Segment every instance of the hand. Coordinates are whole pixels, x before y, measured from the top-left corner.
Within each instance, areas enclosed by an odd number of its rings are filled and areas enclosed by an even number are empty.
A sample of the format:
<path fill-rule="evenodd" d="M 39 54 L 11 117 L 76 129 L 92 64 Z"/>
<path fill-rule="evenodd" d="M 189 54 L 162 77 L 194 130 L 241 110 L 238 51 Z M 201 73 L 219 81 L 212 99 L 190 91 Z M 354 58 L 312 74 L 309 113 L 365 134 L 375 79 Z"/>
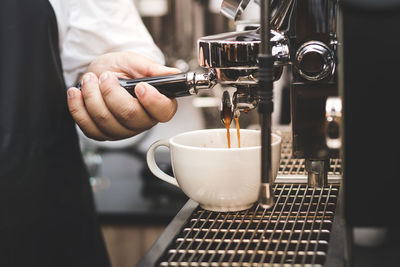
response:
<path fill-rule="evenodd" d="M 119 85 L 118 78 L 138 78 L 179 73 L 178 69 L 165 67 L 139 55 L 129 52 L 117 52 L 103 55 L 92 62 L 83 76 L 82 81 L 81 91 L 74 87 L 67 89 L 69 110 L 73 118 L 85 135 L 96 140 L 117 140 L 127 138 L 138 134 L 150 128 L 159 122 L 167 122 L 172 118 L 177 109 L 177 103 L 175 99 L 170 99 L 160 93 L 152 86 L 146 83 L 139 83 L 135 88 L 135 93 L 137 98 L 132 97 L 126 90 Z"/>

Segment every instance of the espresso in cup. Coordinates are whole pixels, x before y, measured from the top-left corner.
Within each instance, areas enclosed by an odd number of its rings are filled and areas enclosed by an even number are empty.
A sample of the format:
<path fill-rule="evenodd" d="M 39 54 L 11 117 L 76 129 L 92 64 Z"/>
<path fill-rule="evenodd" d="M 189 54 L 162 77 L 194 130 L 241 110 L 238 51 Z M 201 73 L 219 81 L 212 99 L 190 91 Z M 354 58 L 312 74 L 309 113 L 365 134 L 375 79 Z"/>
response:
<path fill-rule="evenodd" d="M 188 132 L 177 135 L 169 139 L 160 140 L 151 145 L 147 153 L 147 163 L 153 174 L 159 178 L 180 188 L 190 198 L 198 202 L 203 209 L 214 211 L 237 211 L 250 208 L 257 200 L 261 181 L 261 132 L 257 130 L 240 129 L 240 148 L 238 147 L 236 130 L 230 130 L 231 140 L 231 148 L 227 147 L 226 129 L 209 129 Z M 156 148 L 162 146 L 169 147 L 174 178 L 167 174 L 158 167 L 154 157 Z M 272 133 L 271 155 L 273 178 L 275 178 L 278 172 L 281 150 L 281 137 Z"/>

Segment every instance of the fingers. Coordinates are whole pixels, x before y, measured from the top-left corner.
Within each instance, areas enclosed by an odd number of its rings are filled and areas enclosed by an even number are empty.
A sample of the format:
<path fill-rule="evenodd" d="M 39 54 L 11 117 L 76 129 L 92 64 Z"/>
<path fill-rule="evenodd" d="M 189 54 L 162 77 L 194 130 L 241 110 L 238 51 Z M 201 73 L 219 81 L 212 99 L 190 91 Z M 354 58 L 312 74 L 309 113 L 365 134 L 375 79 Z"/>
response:
<path fill-rule="evenodd" d="M 167 122 L 173 117 L 176 112 L 177 108 L 177 103 L 176 99 L 171 99 L 160 93 L 152 86 L 146 83 L 139 83 L 135 88 L 135 93 L 139 101 L 144 108 L 150 115 L 153 118 L 157 121 L 162 122 Z"/>
<path fill-rule="evenodd" d="M 83 76 L 83 80 L 81 92 L 83 97 L 84 105 L 85 109 L 92 121 L 99 130 L 106 136 L 112 139 L 119 139 L 129 137 L 137 133 L 121 125 L 107 107 L 103 99 L 103 97 L 99 87 L 99 83 L 101 85 L 102 81 L 108 80 L 108 77 L 112 75 L 109 73 L 103 73 L 99 79 L 92 73 L 87 73 Z M 92 129 L 90 124 L 78 124 L 85 133 L 89 132 L 89 128 Z M 115 90 L 121 89 L 118 84 L 115 88 Z"/>
<path fill-rule="evenodd" d="M 165 122 L 171 119 L 177 110 L 177 101 L 169 98 L 163 95 L 150 85 L 143 83 L 136 86 L 135 91 L 137 98 L 133 97 L 123 88 L 119 84 L 116 74 L 120 77 L 140 78 L 143 77 L 165 75 L 179 73 L 180 70 L 163 66 L 152 61 L 142 56 L 129 52 L 111 53 L 100 57 L 91 63 L 88 70 L 90 71 L 83 76 L 81 91 L 75 88 L 68 89 L 68 103 L 69 109 L 74 119 L 82 130 L 86 135 L 97 140 L 115 140 L 130 137 L 150 128 L 158 122 Z"/>
<path fill-rule="evenodd" d="M 82 92 L 75 87 L 68 89 L 67 93 L 68 97 L 68 107 L 70 112 L 72 116 L 75 121 L 79 126 L 84 133 L 94 139 L 100 141 L 111 139 L 103 134 L 90 117 L 84 105 L 84 102 L 81 93 Z"/>
<path fill-rule="evenodd" d="M 158 122 L 150 116 L 137 99 L 131 96 L 124 88 L 120 87 L 118 80 L 112 72 L 106 72 L 101 75 L 101 77 L 107 76 L 101 81 L 100 88 L 101 94 L 108 109 L 118 121 L 121 124 L 125 127 L 132 130 L 138 130 L 142 131 L 148 129 L 156 124 Z"/>

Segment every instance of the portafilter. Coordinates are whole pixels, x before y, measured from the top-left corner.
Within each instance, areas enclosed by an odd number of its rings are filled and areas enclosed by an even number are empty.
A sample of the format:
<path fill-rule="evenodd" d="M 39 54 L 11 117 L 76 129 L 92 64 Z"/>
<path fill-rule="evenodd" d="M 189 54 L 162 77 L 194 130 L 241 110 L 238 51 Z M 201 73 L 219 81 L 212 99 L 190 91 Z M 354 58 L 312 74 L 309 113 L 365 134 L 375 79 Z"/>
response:
<path fill-rule="evenodd" d="M 247 93 L 257 87 L 258 65 L 258 58 L 260 43 L 260 34 L 259 29 L 247 31 L 224 33 L 202 37 L 198 41 L 198 64 L 205 69 L 205 73 L 190 72 L 136 79 L 119 79 L 120 85 L 126 89 L 132 96 L 136 97 L 134 90 L 135 86 L 141 82 L 146 82 L 153 86 L 163 94 L 171 98 L 193 95 L 197 95 L 202 90 L 208 90 L 212 88 L 218 83 L 224 86 L 235 86 L 239 95 L 234 95 L 235 108 L 241 111 L 255 107 L 257 102 L 255 99 L 247 97 L 240 97 L 241 92 L 246 92 L 246 95 L 252 95 Z M 283 66 L 289 62 L 289 49 L 288 40 L 284 34 L 273 30 L 271 30 L 270 38 L 274 60 L 274 79 L 278 80 L 282 73 Z M 81 89 L 81 83 L 78 83 L 76 87 Z M 240 101 L 250 102 L 252 103 L 240 103 Z"/>

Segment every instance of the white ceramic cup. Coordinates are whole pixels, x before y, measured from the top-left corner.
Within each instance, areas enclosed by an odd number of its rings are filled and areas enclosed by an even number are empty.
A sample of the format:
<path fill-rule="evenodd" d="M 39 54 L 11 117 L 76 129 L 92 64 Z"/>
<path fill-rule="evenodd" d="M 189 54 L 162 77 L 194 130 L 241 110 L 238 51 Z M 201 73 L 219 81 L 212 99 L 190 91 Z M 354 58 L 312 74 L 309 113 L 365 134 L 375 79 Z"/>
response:
<path fill-rule="evenodd" d="M 198 202 L 203 209 L 222 212 L 243 210 L 251 207 L 258 200 L 259 187 L 261 183 L 261 134 L 259 130 L 240 130 L 241 148 L 238 148 L 236 130 L 230 130 L 231 140 L 231 149 L 227 145 L 227 136 L 226 129 L 210 129 L 187 132 L 177 135 L 171 138 L 157 141 L 151 145 L 147 153 L 147 164 L 154 175 L 163 180 L 180 188 L 190 198 Z M 161 146 L 169 147 L 170 151 L 172 167 L 175 178 L 163 172 L 157 165 L 155 159 L 155 149 Z M 281 137 L 273 133 L 272 138 L 272 172 L 275 180 L 278 171 L 281 152 Z"/>

